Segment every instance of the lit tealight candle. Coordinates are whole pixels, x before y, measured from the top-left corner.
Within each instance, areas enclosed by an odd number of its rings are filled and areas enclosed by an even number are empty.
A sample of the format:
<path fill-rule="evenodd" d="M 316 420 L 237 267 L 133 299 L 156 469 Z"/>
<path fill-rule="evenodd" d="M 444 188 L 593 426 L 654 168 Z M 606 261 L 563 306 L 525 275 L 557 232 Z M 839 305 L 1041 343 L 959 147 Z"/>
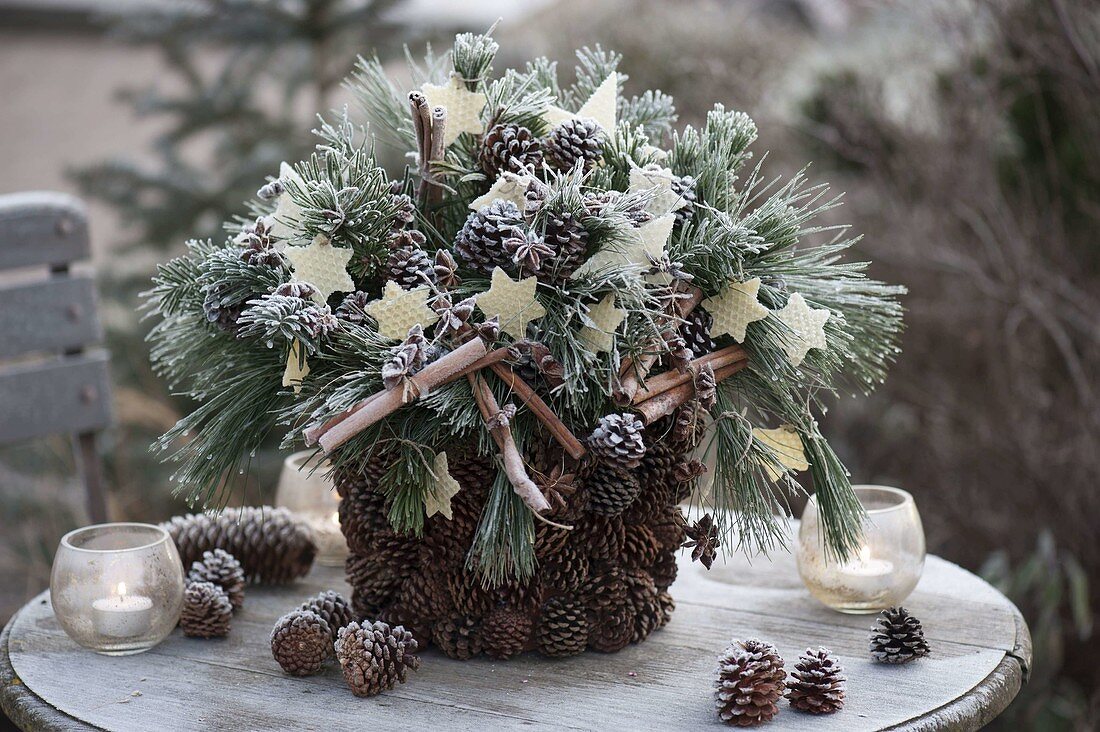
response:
<path fill-rule="evenodd" d="M 130 638 L 140 636 L 148 632 L 151 626 L 153 602 L 150 598 L 138 595 L 127 595 L 125 582 L 119 582 L 116 588 L 116 594 L 109 597 L 93 601 L 93 622 L 98 633 L 104 636 L 119 638 Z"/>
<path fill-rule="evenodd" d="M 894 570 L 894 564 L 888 560 L 872 558 L 870 547 L 864 546 L 859 550 L 857 559 L 841 566 L 839 570 L 845 581 L 851 588 L 868 597 L 873 597 L 889 589 L 891 582 L 891 576 Z"/>

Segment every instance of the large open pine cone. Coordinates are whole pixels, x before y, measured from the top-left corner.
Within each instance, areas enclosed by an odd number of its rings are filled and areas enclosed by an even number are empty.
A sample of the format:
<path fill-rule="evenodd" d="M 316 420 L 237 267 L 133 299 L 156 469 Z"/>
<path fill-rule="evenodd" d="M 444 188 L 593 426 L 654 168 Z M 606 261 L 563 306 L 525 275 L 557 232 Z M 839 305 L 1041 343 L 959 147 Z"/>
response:
<path fill-rule="evenodd" d="M 229 633 L 233 608 L 228 596 L 221 588 L 210 582 L 199 581 L 189 583 L 184 594 L 184 600 L 179 622 L 181 628 L 186 636 L 204 638 L 223 637 Z"/>
<path fill-rule="evenodd" d="M 204 552 L 219 548 L 233 555 L 240 563 L 249 581 L 278 584 L 293 581 L 308 573 L 318 550 L 308 526 L 298 520 L 286 509 L 266 506 L 227 509 L 216 515 L 204 514 L 190 514 L 175 517 L 161 525 L 173 538 L 185 568 L 202 559 Z"/>
<path fill-rule="evenodd" d="M 435 281 L 434 260 L 422 247 L 404 246 L 390 251 L 385 266 L 385 274 L 387 279 L 395 282 L 405 290 L 411 290 Z"/>
<path fill-rule="evenodd" d="M 312 611 L 325 620 L 329 627 L 333 642 L 339 629 L 349 624 L 357 619 L 349 602 L 340 594 L 331 590 L 322 592 L 302 604 L 301 610 Z"/>
<path fill-rule="evenodd" d="M 270 641 L 272 655 L 286 673 L 297 676 L 311 675 L 319 672 L 323 667 L 325 660 L 332 655 L 334 631 L 323 617 L 309 609 L 303 608 L 286 614 L 277 620 L 272 630 Z"/>
<path fill-rule="evenodd" d="M 356 696 L 372 696 L 394 688 L 397 684 L 406 682 L 409 669 L 416 670 L 420 665 L 420 658 L 416 655 L 418 644 L 411 634 L 401 626 L 393 627 L 381 622 L 359 624 L 354 622 L 340 629 L 335 645 L 335 653 L 345 680 Z"/>
<path fill-rule="evenodd" d="M 715 703 L 719 718 L 728 725 L 749 726 L 769 721 L 779 710 L 777 703 L 784 693 L 786 673 L 783 668 L 783 660 L 774 646 L 759 640 L 734 640 L 721 657 L 717 673 Z"/>
<path fill-rule="evenodd" d="M 537 641 L 539 650 L 545 655 L 555 657 L 576 655 L 584 651 L 589 638 L 589 626 L 584 605 L 581 602 L 564 597 L 554 597 L 544 606 L 537 631 Z"/>
<path fill-rule="evenodd" d="M 874 660 L 882 663 L 897 664 L 906 663 L 929 654 L 931 650 L 925 638 L 921 623 L 903 607 L 891 607 L 882 611 L 877 619 L 877 625 L 873 627 L 870 643 L 870 651 Z"/>
<path fill-rule="evenodd" d="M 221 588 L 226 594 L 235 612 L 243 605 L 246 581 L 244 571 L 240 563 L 230 554 L 221 549 L 215 549 L 203 553 L 201 561 L 193 562 L 188 575 L 188 582 L 210 582 Z"/>
<path fill-rule="evenodd" d="M 455 240 L 454 252 L 459 262 L 469 269 L 488 275 L 498 266 L 512 272 L 515 268 L 508 242 L 523 238 L 525 230 L 522 214 L 514 202 L 496 199 L 489 205 L 470 214 Z"/>
<path fill-rule="evenodd" d="M 633 468 L 639 465 L 646 452 L 644 433 L 645 426 L 639 418 L 630 413 L 604 415 L 588 440 L 593 453 L 604 460 L 623 468 Z"/>
<path fill-rule="evenodd" d="M 543 150 L 546 161 L 557 170 L 568 171 L 579 165 L 586 170 L 592 168 L 603 155 L 603 130 L 594 120 L 583 118 L 573 118 L 565 121 L 554 127 L 544 139 Z"/>
<path fill-rule="evenodd" d="M 832 713 L 842 708 L 844 703 L 846 678 L 842 675 L 843 670 L 836 659 L 826 648 L 808 649 L 800 658 L 787 683 L 787 697 L 792 707 L 798 710 L 815 714 Z"/>
<path fill-rule="evenodd" d="M 483 139 L 478 158 L 480 166 L 490 179 L 494 180 L 503 172 L 521 173 L 527 170 L 536 170 L 541 166 L 542 160 L 541 142 L 527 128 L 514 124 L 497 124 L 488 130 Z"/>

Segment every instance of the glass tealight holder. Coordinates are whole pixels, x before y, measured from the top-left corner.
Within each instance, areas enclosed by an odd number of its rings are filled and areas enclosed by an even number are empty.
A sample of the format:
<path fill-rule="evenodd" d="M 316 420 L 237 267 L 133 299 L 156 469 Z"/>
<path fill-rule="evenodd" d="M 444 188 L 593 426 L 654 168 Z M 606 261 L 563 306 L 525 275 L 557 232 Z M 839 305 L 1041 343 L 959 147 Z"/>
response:
<path fill-rule="evenodd" d="M 801 579 L 813 597 L 834 610 L 854 614 L 870 614 L 901 603 L 914 589 L 922 574 L 926 553 L 925 538 L 920 517 L 912 496 L 901 489 L 886 486 L 856 485 L 853 490 L 866 512 L 862 527 L 862 544 L 855 556 L 841 562 L 826 552 L 823 530 L 816 497 L 811 497 L 802 516 L 796 556 Z"/>
<path fill-rule="evenodd" d="M 332 482 L 327 476 L 331 467 L 323 458 L 315 457 L 315 452 L 306 450 L 289 455 L 284 461 L 276 492 L 276 504 L 290 510 L 311 527 L 318 549 L 317 562 L 326 566 L 343 566 L 347 555 L 347 545 L 341 529 L 339 515 L 339 496 Z"/>
<path fill-rule="evenodd" d="M 79 645 L 107 655 L 127 655 L 147 651 L 168 636 L 177 624 L 183 602 L 184 578 L 181 560 L 171 536 L 158 526 L 138 523 L 98 524 L 73 531 L 62 537 L 52 566 L 50 593 L 53 610 L 61 627 Z"/>

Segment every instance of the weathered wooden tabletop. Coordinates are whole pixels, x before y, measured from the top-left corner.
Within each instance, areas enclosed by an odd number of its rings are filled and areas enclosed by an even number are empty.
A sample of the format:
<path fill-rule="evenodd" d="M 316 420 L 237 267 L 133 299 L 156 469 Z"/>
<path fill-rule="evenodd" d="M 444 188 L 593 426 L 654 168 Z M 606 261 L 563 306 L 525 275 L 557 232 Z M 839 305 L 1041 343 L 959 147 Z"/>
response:
<path fill-rule="evenodd" d="M 923 622 L 934 655 L 902 667 L 872 664 L 866 651 L 872 617 L 839 615 L 814 602 L 800 584 L 791 555 L 781 554 L 772 559 L 728 560 L 708 573 L 682 558 L 680 576 L 672 590 L 678 605 L 671 623 L 642 644 L 611 655 L 592 653 L 554 661 L 530 653 L 511 661 L 453 661 L 430 649 L 408 683 L 379 697 L 362 699 L 352 696 L 334 665 L 321 676 L 299 679 L 284 675 L 269 654 L 268 635 L 275 619 L 320 589 L 346 589 L 339 571 L 318 567 L 306 581 L 284 588 L 251 588 L 226 640 L 185 639 L 178 630 L 162 644 L 141 655 L 113 659 L 81 650 L 60 630 L 44 592 L 14 617 L 0 638 L 0 701 L 7 714 L 24 729 L 91 730 L 425 729 L 480 730 L 523 727 L 529 729 L 672 730 L 721 727 L 713 711 L 712 680 L 717 657 L 732 637 L 754 636 L 773 642 L 791 665 L 807 646 L 825 645 L 838 654 L 849 678 L 846 708 L 833 716 L 815 717 L 794 712 L 785 703 L 769 730 L 970 730 L 981 726 L 1005 709 L 1026 679 L 1031 657 L 1029 632 L 1015 607 L 985 582 L 948 561 L 929 556 L 922 581 L 906 604 Z"/>

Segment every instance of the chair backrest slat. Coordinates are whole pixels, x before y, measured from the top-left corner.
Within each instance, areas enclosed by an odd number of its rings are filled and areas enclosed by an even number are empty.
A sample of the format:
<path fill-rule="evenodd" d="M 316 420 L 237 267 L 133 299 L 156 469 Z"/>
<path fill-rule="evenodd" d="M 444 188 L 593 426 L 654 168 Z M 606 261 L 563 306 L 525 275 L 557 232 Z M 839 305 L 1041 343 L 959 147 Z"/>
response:
<path fill-rule="evenodd" d="M 78 198 L 64 194 L 51 192 L 31 192 L 0 196 L 0 270 L 42 265 L 60 267 L 89 257 L 90 253 L 87 219 L 85 208 Z"/>
<path fill-rule="evenodd" d="M 22 364 L 0 368 L 0 444 L 14 443 L 60 433 L 82 433 L 103 429 L 111 423 L 107 353 L 98 352 L 55 359 L 47 363 Z"/>
<path fill-rule="evenodd" d="M 88 276 L 75 275 L 66 277 L 57 277 L 26 283 L 0 285 L 0 360 L 39 352 L 55 354 L 77 351 L 88 345 L 100 343 L 104 337 L 97 312 L 93 280 Z"/>

